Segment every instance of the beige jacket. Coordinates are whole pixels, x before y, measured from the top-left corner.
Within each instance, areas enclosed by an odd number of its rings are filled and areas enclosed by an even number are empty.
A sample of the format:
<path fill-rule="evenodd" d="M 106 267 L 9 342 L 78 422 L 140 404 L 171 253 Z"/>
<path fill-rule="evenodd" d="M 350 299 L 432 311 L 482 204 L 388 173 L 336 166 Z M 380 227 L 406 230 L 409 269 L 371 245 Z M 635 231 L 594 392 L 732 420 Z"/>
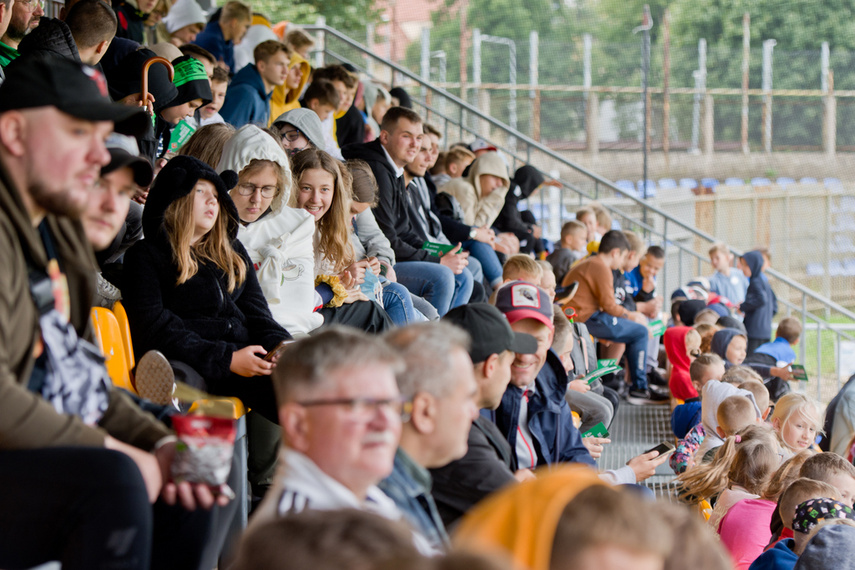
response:
<path fill-rule="evenodd" d="M 463 222 L 468 225 L 480 227 L 491 226 L 502 209 L 509 186 L 509 177 L 506 165 L 497 152 L 487 152 L 472 162 L 468 177 L 453 179 L 438 190 L 452 196 L 459 202 L 464 214 Z M 496 189 L 487 196 L 482 196 L 480 181 L 480 176 L 485 174 L 496 176 L 504 180 L 504 185 Z"/>

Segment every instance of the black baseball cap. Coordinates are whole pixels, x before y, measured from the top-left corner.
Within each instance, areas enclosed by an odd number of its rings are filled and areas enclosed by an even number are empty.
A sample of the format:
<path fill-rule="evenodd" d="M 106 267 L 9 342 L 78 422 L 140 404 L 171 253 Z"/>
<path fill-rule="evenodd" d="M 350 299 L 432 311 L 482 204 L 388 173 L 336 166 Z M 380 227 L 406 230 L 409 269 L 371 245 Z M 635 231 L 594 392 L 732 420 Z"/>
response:
<path fill-rule="evenodd" d="M 470 303 L 451 310 L 442 318 L 467 331 L 472 339 L 471 347 L 469 353 L 473 363 L 484 362 L 491 354 L 498 354 L 508 350 L 521 354 L 534 354 L 537 350 L 537 341 L 532 335 L 513 331 L 504 315 L 497 308 L 485 303 Z"/>
<path fill-rule="evenodd" d="M 100 71 L 90 66 L 46 52 L 40 52 L 18 57 L 4 69 L 6 79 L 0 87 L 0 112 L 46 107 L 54 107 L 62 112 L 79 119 L 91 121 L 114 121 L 116 132 L 135 136 L 144 132 L 150 119 L 141 108 L 113 103 L 109 96 L 106 79 Z"/>
<path fill-rule="evenodd" d="M 154 174 L 152 165 L 146 158 L 140 157 L 139 149 L 136 140 L 132 137 L 116 133 L 112 133 L 107 139 L 106 146 L 111 158 L 109 163 L 101 168 L 101 174 L 104 175 L 124 167 L 132 168 L 134 181 L 140 188 L 146 188 L 151 184 Z"/>

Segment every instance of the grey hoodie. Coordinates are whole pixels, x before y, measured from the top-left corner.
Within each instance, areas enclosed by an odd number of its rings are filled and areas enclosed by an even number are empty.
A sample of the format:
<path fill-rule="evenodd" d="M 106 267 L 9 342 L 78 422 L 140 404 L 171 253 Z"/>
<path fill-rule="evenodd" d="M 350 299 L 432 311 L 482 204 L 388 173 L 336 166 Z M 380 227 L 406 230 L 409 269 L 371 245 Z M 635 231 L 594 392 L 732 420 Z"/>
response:
<path fill-rule="evenodd" d="M 822 527 L 810 541 L 796 563 L 793 570 L 823 570 L 827 569 L 842 570 L 855 570 L 855 527 L 845 524 L 833 524 Z"/>

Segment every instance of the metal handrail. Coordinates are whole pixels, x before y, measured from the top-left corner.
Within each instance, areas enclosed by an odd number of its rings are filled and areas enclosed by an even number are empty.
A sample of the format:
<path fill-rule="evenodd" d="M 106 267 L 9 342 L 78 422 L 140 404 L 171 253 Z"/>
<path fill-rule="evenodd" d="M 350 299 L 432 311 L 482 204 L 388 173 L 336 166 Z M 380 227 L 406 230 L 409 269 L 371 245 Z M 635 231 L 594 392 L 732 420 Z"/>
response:
<path fill-rule="evenodd" d="M 457 106 L 453 113 L 440 112 L 425 101 L 413 100 L 420 108 L 442 120 L 447 135 L 452 124 L 462 137 L 464 132 L 484 138 L 480 131 L 467 125 L 465 119 L 477 119 L 505 133 L 508 141 L 525 144 L 527 148 L 522 153 L 498 143 L 490 142 L 511 157 L 514 163 L 531 163 L 533 149 L 593 182 L 593 195 L 577 184 L 562 180 L 565 189 L 574 192 L 579 198 L 580 206 L 583 199 L 597 200 L 601 198 L 601 187 L 612 192 L 614 196 L 642 209 L 642 215 L 624 213 L 616 204 L 603 204 L 613 215 L 662 240 L 666 253 L 676 247 L 678 280 L 684 276 L 684 253 L 689 255 L 689 273 L 693 264 L 697 264 L 697 275 L 702 273 L 701 265 L 710 263 L 708 258 L 680 242 L 698 238 L 710 243 L 717 242 L 716 238 L 626 191 L 622 190 L 609 180 L 571 161 L 454 95 L 428 82 L 409 70 L 375 54 L 358 42 L 324 25 L 304 27 L 308 31 L 326 33 L 356 50 L 363 56 L 371 58 L 425 89 Z M 835 335 L 836 353 L 836 366 L 831 363 L 830 368 L 837 371 L 836 388 L 840 388 L 842 340 L 854 341 L 855 337 L 835 327 L 827 318 L 831 310 L 855 322 L 855 313 L 777 271 L 770 269 L 766 273 L 787 289 L 788 293 L 797 291 L 801 306 L 789 300 L 789 295 L 778 301 L 788 315 L 793 311 L 799 315 L 805 332 L 809 320 L 816 324 L 816 337 L 815 370 L 821 381 L 823 370 L 829 369 L 829 363 L 823 357 L 821 346 L 823 332 L 827 331 Z M 330 49 L 324 40 L 320 52 L 342 62 L 348 62 L 359 68 L 365 67 Z M 828 382 L 820 381 L 816 383 L 816 395 L 818 399 L 828 399 Z M 807 308 L 809 299 L 826 313 L 826 320 Z M 805 341 L 799 345 L 800 362 L 809 363 Z M 661 216 L 662 230 L 656 229 L 656 221 L 647 222 L 651 215 Z M 562 191 L 559 195 L 559 206 L 563 218 L 566 192 Z M 668 274 L 664 273 L 662 285 L 664 290 L 668 290 Z M 544 196 L 541 192 L 540 207 L 545 207 Z M 729 248 L 736 255 L 743 255 L 740 250 Z"/>
<path fill-rule="evenodd" d="M 697 237 L 712 243 L 717 241 L 715 237 L 674 217 L 663 210 L 617 187 L 613 182 L 571 161 L 522 133 L 515 130 L 501 121 L 487 114 L 456 96 L 425 81 L 415 73 L 370 51 L 367 47 L 336 30 L 328 26 L 308 25 L 303 28 L 311 32 L 322 32 L 330 35 L 406 77 L 423 87 L 453 103 L 472 115 L 507 133 L 509 137 L 514 137 L 518 142 L 522 142 L 554 160 L 616 193 L 645 209 Z M 828 298 L 810 289 L 771 268 L 766 272 L 779 281 L 848 318 L 855 320 L 855 312 L 850 311 Z M 573 191 L 583 195 L 588 198 L 592 197 L 571 184 Z M 525 162 L 512 151 L 502 148 L 520 162 Z M 743 252 L 734 248 L 729 248 L 734 255 L 741 256 Z M 455 121 L 434 110 L 430 110 L 448 121 Z M 344 62 L 345 58 L 338 54 L 330 54 Z M 473 131 L 463 126 L 468 131 Z M 621 213 L 625 217 L 632 218 Z"/>

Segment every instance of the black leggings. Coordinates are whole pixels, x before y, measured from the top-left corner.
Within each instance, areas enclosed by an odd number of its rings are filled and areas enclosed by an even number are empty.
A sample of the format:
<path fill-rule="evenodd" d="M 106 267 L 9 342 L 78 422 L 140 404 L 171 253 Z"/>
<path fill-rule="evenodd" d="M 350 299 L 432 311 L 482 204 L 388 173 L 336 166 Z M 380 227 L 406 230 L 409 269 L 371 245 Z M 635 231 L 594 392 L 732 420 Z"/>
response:
<path fill-rule="evenodd" d="M 210 526 L 210 513 L 203 511 L 187 512 L 179 506 L 171 507 L 159 502 L 150 506 L 142 477 L 134 462 L 123 453 L 99 448 L 78 447 L 7 451 L 0 452 L 0 569 L 28 568 L 53 560 L 61 561 L 63 570 L 134 569 L 162 568 L 193 569 L 198 567 Z"/>

